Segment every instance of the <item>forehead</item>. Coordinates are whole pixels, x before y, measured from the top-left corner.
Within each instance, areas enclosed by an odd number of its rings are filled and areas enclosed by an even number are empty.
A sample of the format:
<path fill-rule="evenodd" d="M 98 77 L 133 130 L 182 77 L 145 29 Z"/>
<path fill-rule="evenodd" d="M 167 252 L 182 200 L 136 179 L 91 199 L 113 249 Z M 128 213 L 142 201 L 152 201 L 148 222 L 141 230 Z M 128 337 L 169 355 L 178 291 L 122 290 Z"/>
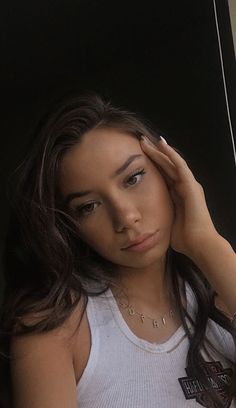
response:
<path fill-rule="evenodd" d="M 99 177 L 103 179 L 114 171 L 126 161 L 130 154 L 143 154 L 139 141 L 135 136 L 116 129 L 96 129 L 88 132 L 84 135 L 80 144 L 74 146 L 66 153 L 61 162 L 59 175 L 60 177 L 62 189 L 68 191 L 68 187 L 74 188 L 76 184 L 83 188 L 83 185 L 96 181 Z"/>
<path fill-rule="evenodd" d="M 133 135 L 117 129 L 96 129 L 90 131 L 85 134 L 82 140 L 81 148 L 81 155 L 87 154 L 89 158 L 90 157 L 99 157 L 103 154 L 114 152 L 121 153 L 126 149 L 137 147 L 140 149 L 139 142 L 137 138 Z"/>

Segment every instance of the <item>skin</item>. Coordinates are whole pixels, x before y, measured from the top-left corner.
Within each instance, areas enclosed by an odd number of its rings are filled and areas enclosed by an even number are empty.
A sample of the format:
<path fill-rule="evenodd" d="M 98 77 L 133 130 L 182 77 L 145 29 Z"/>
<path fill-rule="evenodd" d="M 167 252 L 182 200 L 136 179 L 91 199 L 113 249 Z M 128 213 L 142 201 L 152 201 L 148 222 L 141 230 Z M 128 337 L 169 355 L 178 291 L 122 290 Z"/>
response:
<path fill-rule="evenodd" d="M 69 206 L 74 213 L 80 236 L 87 244 L 105 258 L 113 262 L 127 294 L 139 304 L 141 308 L 148 305 L 159 309 L 167 295 L 167 289 L 164 279 L 166 252 L 170 243 L 171 230 L 174 218 L 174 206 L 166 182 L 158 168 L 142 149 L 139 140 L 132 135 L 113 129 L 97 129 L 89 132 L 84 136 L 81 143 L 73 147 L 63 158 L 60 171 L 61 191 L 64 197 L 85 190 L 90 190 L 91 193 L 83 197 L 76 197 L 70 201 Z M 155 246 L 144 252 L 134 252 L 122 249 L 131 240 L 144 233 L 152 233 L 158 230 L 159 240 Z M 113 177 L 114 172 L 132 155 L 140 155 L 120 174 Z M 145 174 L 132 175 L 140 170 L 144 170 Z"/>
<path fill-rule="evenodd" d="M 236 255 L 234 250 L 230 244 L 216 229 L 211 218 L 206 201 L 203 187 L 196 179 L 184 159 L 170 146 L 162 141 L 158 143 L 158 147 L 154 146 L 145 138 L 141 143 L 142 148 L 147 155 L 158 165 L 159 165 L 164 173 L 175 208 L 175 217 L 172 229 L 170 245 L 175 251 L 182 253 L 190 258 L 199 268 L 204 274 L 218 295 L 219 303 L 219 307 L 236 320 L 236 299 L 235 295 L 236 275 Z"/>
<path fill-rule="evenodd" d="M 236 255 L 229 242 L 216 231 L 208 211 L 202 186 L 197 182 L 187 164 L 171 146 L 159 142 L 157 147 L 144 141 L 140 143 L 130 135 L 110 131 L 97 133 L 91 132 L 86 134 L 81 144 L 71 150 L 64 158 L 60 171 L 61 188 L 65 195 L 83 189 L 90 189 L 94 191 L 87 199 L 101 203 L 94 214 L 84 222 L 78 219 L 78 228 L 82 238 L 103 255 L 114 262 L 131 294 L 137 292 L 136 298 L 148 311 L 163 305 L 163 295 L 166 291 L 163 279 L 165 254 L 169 245 L 178 252 L 190 257 L 202 271 L 219 295 L 231 315 L 236 312 Z M 12 358 L 11 367 L 16 408 L 76 408 L 76 383 L 83 372 L 89 355 L 90 341 L 89 327 L 84 318 L 79 330 L 74 335 L 83 305 L 79 304 L 75 311 L 62 327 L 45 333 L 13 338 L 11 346 Z M 162 230 L 162 239 L 155 249 L 142 254 L 123 252 L 119 248 L 125 245 L 127 239 L 133 239 L 137 233 L 150 232 L 149 228 Z M 148 329 L 142 333 L 129 321 L 130 329 L 138 336 L 151 341 L 164 342 L 176 329 L 176 322 L 171 323 L 168 328 L 154 333 L 161 333 L 162 338 L 154 339 L 152 334 Z M 117 178 L 110 180 L 110 174 L 126 160 L 128 153 L 134 154 L 139 153 L 144 156 L 132 163 L 131 167 Z M 127 186 L 127 177 L 138 168 L 145 168 L 146 173 L 141 181 L 133 185 L 134 180 Z M 83 200 L 77 198 L 69 204 L 75 209 Z"/>
<path fill-rule="evenodd" d="M 140 142 L 133 136 L 114 129 L 97 129 L 89 132 L 84 136 L 81 144 L 71 149 L 64 158 L 61 168 L 61 188 L 64 195 L 76 192 L 80 189 L 89 189 L 93 191 L 86 198 L 96 203 L 86 209 L 96 209 L 87 217 L 82 219 L 78 216 L 78 226 L 81 238 L 100 254 L 114 263 L 121 276 L 122 283 L 131 301 L 136 298 L 136 306 L 147 307 L 147 311 L 160 310 L 163 303 L 168 303 L 168 289 L 164 281 L 165 257 L 168 246 L 192 259 L 201 270 L 225 303 L 232 315 L 236 309 L 234 290 L 235 276 L 235 254 L 229 243 L 219 234 L 214 225 L 207 206 L 203 188 L 194 176 L 184 159 L 170 146 L 162 141 L 156 147 L 146 139 Z M 160 243 L 144 253 L 135 253 L 121 250 L 122 246 L 141 233 L 152 232 L 160 228 Z M 111 174 L 126 160 L 129 154 L 143 154 L 142 158 L 137 159 L 129 168 L 132 172 L 137 170 L 136 164 L 145 169 L 146 173 L 134 186 L 134 178 L 129 178 L 127 187 L 127 177 L 132 175 L 127 170 L 116 178 L 111 178 Z M 73 209 L 85 202 L 84 197 L 70 202 Z M 226 258 L 227 262 L 228 279 L 222 279 L 222 266 L 225 270 Z"/>

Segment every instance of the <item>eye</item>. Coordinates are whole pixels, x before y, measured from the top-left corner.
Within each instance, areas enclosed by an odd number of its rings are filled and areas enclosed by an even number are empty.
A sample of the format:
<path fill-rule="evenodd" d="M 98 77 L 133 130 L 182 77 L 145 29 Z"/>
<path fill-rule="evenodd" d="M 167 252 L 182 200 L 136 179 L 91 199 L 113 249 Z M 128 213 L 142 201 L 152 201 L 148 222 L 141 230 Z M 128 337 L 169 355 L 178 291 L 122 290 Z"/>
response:
<path fill-rule="evenodd" d="M 97 207 L 94 206 L 100 204 L 93 202 L 91 202 L 76 208 L 74 211 L 75 215 L 80 216 L 87 216 L 93 213 Z"/>
<path fill-rule="evenodd" d="M 145 173 L 146 173 L 143 168 L 142 170 L 136 171 L 135 173 L 128 177 L 127 181 L 126 179 L 126 184 L 130 185 L 134 185 L 138 183 L 139 183 L 139 182 L 142 178 Z"/>

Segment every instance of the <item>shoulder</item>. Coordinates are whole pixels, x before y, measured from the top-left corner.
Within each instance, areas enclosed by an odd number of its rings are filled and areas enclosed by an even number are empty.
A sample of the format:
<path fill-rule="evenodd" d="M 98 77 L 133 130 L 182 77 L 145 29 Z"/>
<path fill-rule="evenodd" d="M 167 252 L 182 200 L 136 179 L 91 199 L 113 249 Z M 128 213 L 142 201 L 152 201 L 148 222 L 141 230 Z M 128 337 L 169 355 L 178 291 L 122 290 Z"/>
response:
<path fill-rule="evenodd" d="M 84 301 L 82 298 L 69 317 L 61 326 L 47 332 L 39 333 L 35 333 L 19 336 L 12 337 L 10 346 L 11 354 L 11 366 L 14 396 L 17 408 L 29 407 L 36 408 L 43 406 L 47 408 L 71 407 L 76 408 L 76 375 L 74 367 L 74 352 L 77 341 L 79 341 L 83 318 Z M 25 321 L 30 322 L 41 317 L 33 315 L 25 317 Z M 77 325 L 81 321 L 81 325 Z"/>
<path fill-rule="evenodd" d="M 62 347 L 66 350 L 70 350 L 73 348 L 73 344 L 79 331 L 80 325 L 80 321 L 82 320 L 85 303 L 84 299 L 81 298 L 75 308 L 65 321 L 59 326 L 53 329 L 47 331 L 41 332 L 34 332 L 27 334 L 19 335 L 12 337 L 11 342 L 11 351 L 15 357 L 19 351 L 28 354 L 29 350 L 28 347 L 35 346 L 38 342 L 46 347 L 50 347 L 51 342 L 59 347 Z M 43 313 L 32 313 L 25 316 L 20 320 L 25 324 L 28 325 L 36 324 L 45 316 L 45 312 Z M 52 313 L 51 311 L 48 313 Z"/>

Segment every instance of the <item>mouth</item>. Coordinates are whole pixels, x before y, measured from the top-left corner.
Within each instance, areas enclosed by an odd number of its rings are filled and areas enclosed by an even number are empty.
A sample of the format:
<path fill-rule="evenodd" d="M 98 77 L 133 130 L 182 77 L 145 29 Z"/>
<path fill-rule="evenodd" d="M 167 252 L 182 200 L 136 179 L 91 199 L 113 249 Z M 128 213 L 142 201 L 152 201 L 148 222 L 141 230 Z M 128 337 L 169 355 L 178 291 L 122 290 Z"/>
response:
<path fill-rule="evenodd" d="M 157 232 L 152 233 L 148 233 L 140 235 L 137 239 L 129 242 L 128 245 L 120 249 L 125 250 L 135 251 L 137 252 L 146 250 L 151 248 L 157 244 L 159 240 L 159 236 L 158 232 L 159 230 L 155 231 Z"/>

